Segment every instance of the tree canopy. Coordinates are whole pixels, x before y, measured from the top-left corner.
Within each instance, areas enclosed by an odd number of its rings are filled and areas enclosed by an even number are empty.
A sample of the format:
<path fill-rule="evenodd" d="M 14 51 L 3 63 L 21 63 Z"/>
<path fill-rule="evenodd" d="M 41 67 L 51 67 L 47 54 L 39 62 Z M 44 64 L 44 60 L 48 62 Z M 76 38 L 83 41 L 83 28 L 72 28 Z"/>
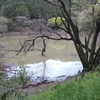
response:
<path fill-rule="evenodd" d="M 42 18 L 41 17 L 46 19 L 56 16 L 58 12 L 56 10 L 55 6 L 51 5 L 46 2 L 44 1 L 46 0 L 29 0 L 31 1 L 25 0 L 0 0 L 0 7 L 3 12 L 3 14 L 5 17 L 12 18 L 12 19 L 16 16 L 25 15 L 27 11 L 32 19 L 35 18 L 40 18 L 38 17 Z M 72 0 L 72 8 L 71 6 L 72 11 L 76 11 L 77 10 L 81 11 L 88 8 L 90 5 L 92 0 Z M 68 0 L 63 0 L 67 8 L 68 8 L 69 3 Z M 55 0 L 51 0 L 54 2 L 55 2 Z"/>
<path fill-rule="evenodd" d="M 27 11 L 32 19 L 34 18 L 38 18 L 41 17 L 46 19 L 51 17 L 55 15 L 56 14 L 55 9 L 55 7 L 54 7 L 43 0 L 29 0 L 31 1 L 23 0 L 6 0 L 4 1 L 0 0 L 1 7 L 0 5 L 2 12 L 3 10 L 3 14 L 5 17 L 12 18 L 12 20 L 15 16 L 19 16 L 21 15 L 25 16 L 25 15 Z"/>

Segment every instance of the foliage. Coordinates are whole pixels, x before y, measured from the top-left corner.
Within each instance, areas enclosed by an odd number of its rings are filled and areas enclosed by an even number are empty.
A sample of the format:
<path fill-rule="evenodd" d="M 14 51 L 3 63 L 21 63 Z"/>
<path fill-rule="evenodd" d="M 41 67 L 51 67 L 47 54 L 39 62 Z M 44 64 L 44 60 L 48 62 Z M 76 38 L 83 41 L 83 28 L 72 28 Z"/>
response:
<path fill-rule="evenodd" d="M 8 29 L 7 25 L 0 25 L 0 33 L 3 33 L 8 31 Z"/>
<path fill-rule="evenodd" d="M 77 76 L 77 81 L 75 78 L 62 84 L 59 84 L 50 90 L 45 92 L 46 93 L 41 93 L 41 94 L 34 97 L 32 97 L 26 100 L 67 100 L 65 99 L 70 100 L 84 100 L 82 99 L 87 100 L 99 100 L 100 98 L 99 93 L 100 95 L 100 73 L 96 72 L 92 72 L 94 73 L 89 73 L 84 76 L 82 80 L 80 75 L 78 78 Z"/>
<path fill-rule="evenodd" d="M 77 11 L 82 11 L 89 8 L 90 4 L 91 4 L 91 0 L 73 0 L 72 3 L 72 8 L 70 8 L 74 11 L 79 10 Z"/>
<path fill-rule="evenodd" d="M 97 0 L 99 1 L 95 4 L 94 9 L 95 7 L 95 16 L 97 16 L 97 15 L 100 10 L 100 0 Z"/>
<path fill-rule="evenodd" d="M 5 25 L 5 24 L 9 24 L 9 20 L 8 19 L 4 17 L 0 17 L 0 24 Z"/>
<path fill-rule="evenodd" d="M 77 20 L 78 26 L 80 31 L 90 31 L 91 27 L 92 29 L 93 23 L 92 24 L 93 21 L 93 16 L 92 11 L 92 7 L 94 7 L 94 11 L 95 9 L 94 14 L 95 20 L 100 9 L 100 7 L 99 0 L 98 1 L 95 5 L 91 2 L 93 1 L 86 2 L 88 1 L 84 0 L 80 1 L 82 0 L 78 1 L 80 0 L 74 0 L 74 2 L 75 2 L 79 5 L 80 5 L 80 8 L 79 10 L 77 7 L 79 7 L 79 6 L 76 7 L 75 5 L 72 6 L 72 12 L 75 13 L 73 11 L 77 11 L 80 12 L 77 18 Z M 74 10 L 74 6 L 75 6 L 75 8 Z"/>
<path fill-rule="evenodd" d="M 26 21 L 22 24 L 24 27 L 31 26 L 33 25 L 33 21 Z"/>
<path fill-rule="evenodd" d="M 8 0 L 6 1 L 4 2 L 6 3 L 2 3 L 2 7 L 3 15 L 9 18 L 13 18 L 12 19 L 16 16 L 25 15 L 26 13 L 27 12 L 33 20 L 33 18 L 44 18 L 48 19 L 48 18 L 53 16 L 56 15 L 55 9 L 56 8 L 51 5 L 47 3 L 43 0 L 30 0 L 28 3 L 27 0 Z"/>
<path fill-rule="evenodd" d="M 26 100 L 27 94 L 27 90 L 26 92 L 21 89 L 24 88 L 24 87 L 30 79 L 32 77 L 30 76 L 34 74 L 30 73 L 27 72 L 25 66 L 23 69 L 23 65 L 22 67 L 21 65 L 17 75 L 13 76 L 12 78 L 8 79 L 6 71 L 4 72 L 6 73 L 1 73 L 1 70 L 0 73 L 0 88 L 2 91 L 2 93 L 0 93 L 0 100 Z"/>
<path fill-rule="evenodd" d="M 15 12 L 16 4 L 12 1 L 11 3 L 10 0 L 8 0 L 4 2 L 1 8 L 3 14 L 2 15 L 9 18 L 14 18 L 15 14 Z"/>
<path fill-rule="evenodd" d="M 63 17 L 59 17 L 59 15 L 57 18 L 55 17 L 48 19 L 47 23 L 48 25 L 49 26 L 53 28 L 57 27 L 58 24 L 58 26 L 62 26 L 63 25 L 62 20 L 64 21 L 65 19 Z M 56 25 L 56 24 L 57 24 L 57 25 Z"/>
<path fill-rule="evenodd" d="M 92 11 L 91 10 L 93 9 L 90 9 L 92 8 L 88 9 L 81 11 L 77 19 L 78 26 L 80 31 L 90 31 L 90 27 L 91 29 L 93 25 L 92 21 L 93 19 L 92 15 Z"/>
<path fill-rule="evenodd" d="M 10 20 L 9 19 L 4 17 L 0 17 L 0 33 L 5 32 L 9 31 L 8 30 L 8 25 L 10 24 Z"/>
<path fill-rule="evenodd" d="M 23 92 L 23 91 L 13 89 L 9 89 L 6 93 L 5 91 L 0 98 L 0 100 L 26 100 L 27 95 L 28 94 Z"/>
<path fill-rule="evenodd" d="M 1 5 L 1 10 L 3 11 L 3 15 L 9 18 L 13 18 L 12 19 L 16 16 L 25 15 L 26 12 L 29 14 L 30 18 L 43 18 L 47 19 L 55 16 L 58 14 L 58 10 L 52 5 L 51 5 L 46 2 L 44 1 L 46 0 L 30 0 L 29 2 L 26 0 L 4 0 L 2 1 L 2 0 L 0 1 Z M 72 3 L 72 11 L 77 11 L 75 10 L 81 11 L 88 8 L 91 4 L 91 1 L 93 0 L 73 0 Z M 68 3 L 69 5 L 68 1 L 64 0 L 63 0 L 65 2 L 67 9 L 68 7 Z"/>
<path fill-rule="evenodd" d="M 17 6 L 15 10 L 16 16 L 19 15 L 17 16 L 22 16 L 26 14 L 27 11 L 28 13 L 28 8 L 24 6 Z"/>
<path fill-rule="evenodd" d="M 19 71 L 17 79 L 18 79 L 20 84 L 22 84 L 23 88 L 27 83 L 29 80 L 30 82 L 30 79 L 33 74 L 34 73 L 31 73 L 27 72 L 25 66 L 23 69 L 23 65 L 21 69 L 20 67 L 20 71 Z"/>
<path fill-rule="evenodd" d="M 30 77 L 34 74 L 27 71 L 25 66 L 21 65 L 20 66 L 20 67 L 18 71 L 17 70 L 17 75 L 15 75 L 9 80 L 7 81 L 10 82 L 11 86 L 12 85 L 16 84 L 21 85 L 22 89 L 30 80 L 32 78 Z"/>
<path fill-rule="evenodd" d="M 18 24 L 22 24 L 26 21 L 28 21 L 28 19 L 24 16 L 17 16 L 16 15 L 15 20 Z"/>
<path fill-rule="evenodd" d="M 8 0 L 0 0 L 0 9 L 4 3 L 5 2 Z"/>

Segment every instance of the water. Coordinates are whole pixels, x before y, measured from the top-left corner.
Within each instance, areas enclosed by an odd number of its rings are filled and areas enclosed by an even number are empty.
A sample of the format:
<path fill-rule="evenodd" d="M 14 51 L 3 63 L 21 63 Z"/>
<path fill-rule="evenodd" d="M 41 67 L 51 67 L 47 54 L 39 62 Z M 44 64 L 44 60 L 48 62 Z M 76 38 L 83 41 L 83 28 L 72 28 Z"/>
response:
<path fill-rule="evenodd" d="M 38 63 L 42 61 L 44 62 L 49 59 L 59 60 L 62 61 L 66 62 L 67 61 L 78 61 L 80 60 L 78 56 L 72 41 L 53 41 L 49 40 L 47 43 L 47 48 L 45 54 L 45 56 L 41 56 L 41 51 L 36 50 L 32 51 L 31 51 L 26 54 L 23 52 L 22 52 L 18 55 L 16 57 L 16 52 L 14 51 L 9 51 L 12 50 L 16 50 L 20 49 L 21 46 L 20 45 L 21 43 L 22 45 L 25 40 L 34 38 L 33 36 L 29 37 L 30 36 L 11 36 L 13 37 L 8 37 L 0 38 L 0 45 L 4 45 L 2 46 L 6 47 L 4 48 L 10 52 L 5 53 L 5 57 L 4 61 L 9 64 L 13 64 L 17 65 L 28 64 Z M 42 43 L 40 39 L 36 42 L 35 50 L 36 49 L 42 49 L 42 44 L 40 43 Z M 85 37 L 83 36 L 81 36 L 81 40 L 83 41 L 84 44 L 84 41 Z M 100 46 L 99 39 L 100 41 L 100 36 L 98 39 L 97 45 Z"/>
<path fill-rule="evenodd" d="M 26 54 L 25 55 L 22 51 L 18 56 L 16 56 L 16 52 L 14 51 L 9 52 L 11 51 L 9 50 L 18 50 L 20 47 L 19 39 L 21 41 L 21 45 L 26 39 L 30 39 L 29 38 L 28 36 L 17 36 L 13 37 L 9 37 L 1 38 L 0 40 L 0 44 L 1 44 L 6 47 L 6 50 L 10 51 L 6 53 L 5 56 L 5 62 L 11 64 L 16 64 L 14 65 L 18 64 L 16 65 L 22 64 L 37 63 L 43 61 L 47 61 L 45 60 L 51 59 L 63 61 L 74 61 L 79 60 L 79 58 L 74 47 L 73 42 L 69 41 L 48 41 L 47 44 L 47 49 L 45 53 L 45 56 L 41 56 L 41 52 L 37 50 L 31 51 Z M 34 47 L 41 49 L 42 48 L 41 41 L 42 40 L 38 40 L 36 44 L 38 44 Z"/>

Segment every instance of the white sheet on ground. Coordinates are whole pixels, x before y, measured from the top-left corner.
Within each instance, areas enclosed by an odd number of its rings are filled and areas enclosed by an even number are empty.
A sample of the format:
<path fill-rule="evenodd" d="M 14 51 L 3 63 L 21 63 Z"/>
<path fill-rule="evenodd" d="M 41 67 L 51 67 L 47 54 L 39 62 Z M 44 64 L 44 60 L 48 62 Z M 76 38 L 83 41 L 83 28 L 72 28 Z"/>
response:
<path fill-rule="evenodd" d="M 35 64 L 28 64 L 24 65 L 23 69 L 24 67 L 27 73 L 27 77 L 28 76 L 32 75 L 31 76 L 30 80 L 33 81 L 39 82 L 44 80 L 44 79 L 48 81 L 62 81 L 66 79 L 68 77 L 76 75 L 80 72 L 82 72 L 83 68 L 82 63 L 80 61 L 68 62 L 62 62 L 58 60 L 57 61 L 55 60 L 49 59 L 51 60 L 47 60 L 44 64 L 44 62 L 42 62 Z M 12 68 L 13 70 L 13 71 L 10 69 L 11 70 L 7 69 L 8 73 L 8 77 L 10 77 L 10 78 L 16 74 L 14 73 L 18 74 L 18 72 L 20 69 L 21 68 L 17 66 Z M 19 70 L 18 71 L 14 72 L 15 70 Z M 31 74 L 32 73 L 34 74 Z"/>

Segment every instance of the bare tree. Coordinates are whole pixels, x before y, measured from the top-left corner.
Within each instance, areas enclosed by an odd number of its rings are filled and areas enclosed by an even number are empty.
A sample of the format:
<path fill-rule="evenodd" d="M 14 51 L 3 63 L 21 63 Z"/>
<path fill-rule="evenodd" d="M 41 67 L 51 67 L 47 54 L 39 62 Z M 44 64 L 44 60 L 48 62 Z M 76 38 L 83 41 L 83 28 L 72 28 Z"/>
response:
<path fill-rule="evenodd" d="M 96 18 L 94 18 L 94 8 L 92 5 L 92 10 L 93 22 L 93 26 L 91 30 L 88 34 L 88 36 L 86 36 L 84 40 L 86 42 L 84 43 L 83 44 L 79 36 L 79 30 L 77 24 L 74 23 L 71 17 L 71 0 L 69 0 L 69 7 L 66 7 L 64 0 L 44 0 L 47 2 L 53 5 L 59 9 L 62 14 L 63 18 L 61 16 L 61 20 L 64 26 L 64 28 L 58 26 L 56 20 L 55 21 L 56 26 L 61 29 L 69 35 L 69 37 L 64 37 L 61 35 L 55 32 L 55 35 L 56 33 L 57 37 L 52 37 L 45 34 L 38 36 L 35 38 L 31 40 L 26 40 L 20 49 L 17 54 L 18 54 L 23 50 L 26 43 L 31 41 L 31 45 L 30 46 L 26 52 L 28 52 L 32 46 L 33 48 L 35 44 L 35 42 L 38 38 L 42 38 L 44 46 L 42 51 L 42 55 L 45 55 L 43 54 L 46 50 L 45 38 L 53 40 L 58 40 L 56 41 L 60 40 L 71 41 L 69 40 L 73 41 L 75 47 L 81 61 L 83 65 L 84 69 L 83 71 L 90 71 L 94 68 L 95 68 L 99 65 L 100 57 L 100 45 L 97 49 L 97 44 L 96 46 L 98 36 L 100 32 L 100 11 L 98 14 Z M 92 42 L 89 41 L 92 39 Z M 94 33 L 92 36 L 93 31 Z M 65 20 L 62 19 L 64 18 Z M 92 38 L 93 35 L 93 40 Z"/>

